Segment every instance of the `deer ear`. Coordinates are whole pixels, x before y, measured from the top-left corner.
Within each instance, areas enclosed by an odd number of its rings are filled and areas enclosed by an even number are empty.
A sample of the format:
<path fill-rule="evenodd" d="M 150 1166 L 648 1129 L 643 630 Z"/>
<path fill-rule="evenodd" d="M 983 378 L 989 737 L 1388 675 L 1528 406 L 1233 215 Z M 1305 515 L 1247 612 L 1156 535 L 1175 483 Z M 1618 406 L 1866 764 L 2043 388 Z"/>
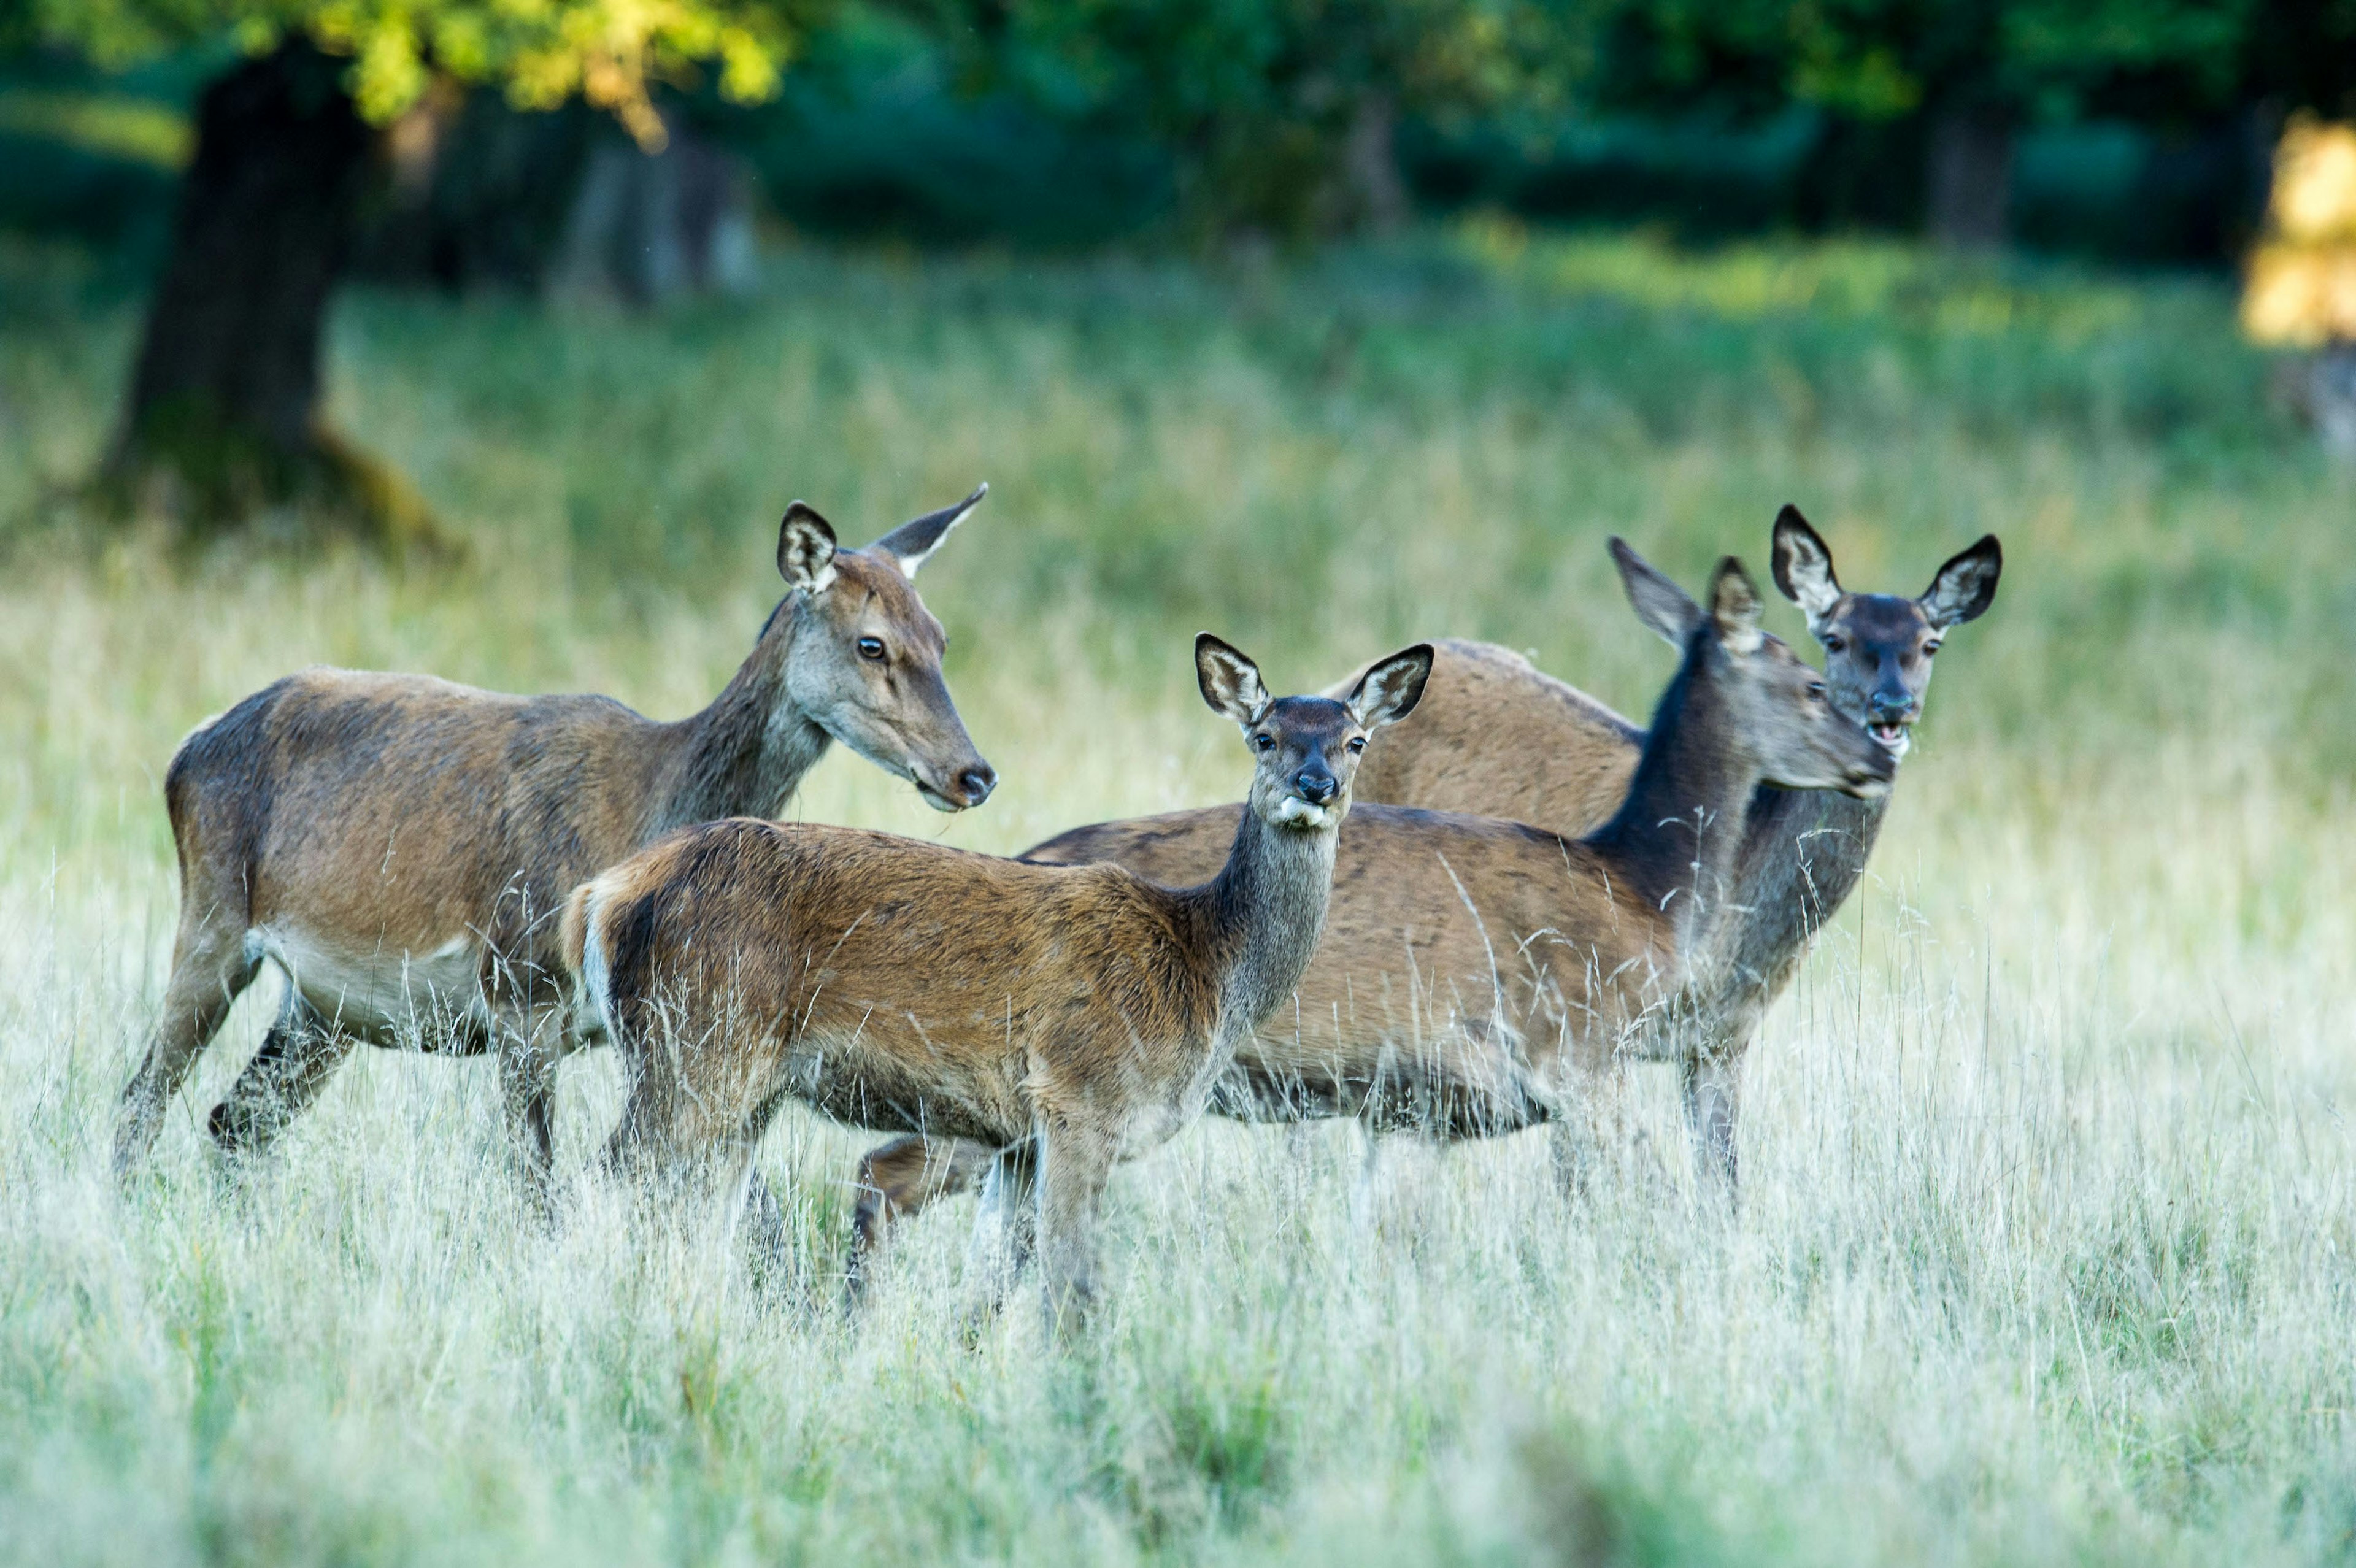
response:
<path fill-rule="evenodd" d="M 889 556 L 910 580 L 958 524 L 985 498 L 990 488 L 985 482 L 963 501 L 913 519 L 875 540 L 869 550 Z"/>
<path fill-rule="evenodd" d="M 1616 535 L 1610 541 L 1610 549 L 1630 602 L 1640 621 L 1681 651 L 1702 619 L 1702 611 L 1682 589 L 1642 558 Z"/>
<path fill-rule="evenodd" d="M 1932 624 L 1941 630 L 1978 617 L 1992 604 L 2002 566 L 2001 549 L 1997 537 L 1990 533 L 1944 564 L 1918 603 Z"/>
<path fill-rule="evenodd" d="M 819 593 L 830 585 L 836 574 L 832 564 L 838 543 L 832 528 L 817 511 L 798 499 L 789 506 L 781 523 L 777 549 L 777 568 L 789 589 Z"/>
<path fill-rule="evenodd" d="M 1780 592 L 1802 608 L 1813 624 L 1832 608 L 1843 593 L 1836 578 L 1830 549 L 1794 506 L 1783 506 L 1772 529 L 1772 574 Z"/>
<path fill-rule="evenodd" d="M 1748 656 L 1757 652 L 1765 641 L 1760 625 L 1765 606 L 1757 590 L 1740 560 L 1730 556 L 1720 560 L 1710 583 L 1711 617 L 1721 644 L 1735 656 Z"/>
<path fill-rule="evenodd" d="M 1391 656 L 1366 669 L 1344 702 L 1360 727 L 1370 731 L 1404 719 L 1415 709 L 1423 694 L 1433 665 L 1434 651 L 1429 644 L 1420 644 Z"/>
<path fill-rule="evenodd" d="M 1265 714 L 1270 701 L 1258 668 L 1249 658 L 1207 631 L 1197 636 L 1194 654 L 1200 688 L 1209 707 L 1241 725 L 1250 726 Z"/>

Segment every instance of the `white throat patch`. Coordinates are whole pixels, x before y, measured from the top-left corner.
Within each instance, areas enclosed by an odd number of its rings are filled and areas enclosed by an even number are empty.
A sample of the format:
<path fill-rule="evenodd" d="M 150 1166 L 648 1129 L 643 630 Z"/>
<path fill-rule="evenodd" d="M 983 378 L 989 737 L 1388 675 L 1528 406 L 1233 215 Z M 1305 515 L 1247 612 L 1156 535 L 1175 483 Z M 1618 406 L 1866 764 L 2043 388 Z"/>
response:
<path fill-rule="evenodd" d="M 1333 807 L 1314 805 L 1297 795 L 1288 794 L 1279 804 L 1275 816 L 1276 822 L 1321 829 L 1334 826 L 1338 818 Z"/>

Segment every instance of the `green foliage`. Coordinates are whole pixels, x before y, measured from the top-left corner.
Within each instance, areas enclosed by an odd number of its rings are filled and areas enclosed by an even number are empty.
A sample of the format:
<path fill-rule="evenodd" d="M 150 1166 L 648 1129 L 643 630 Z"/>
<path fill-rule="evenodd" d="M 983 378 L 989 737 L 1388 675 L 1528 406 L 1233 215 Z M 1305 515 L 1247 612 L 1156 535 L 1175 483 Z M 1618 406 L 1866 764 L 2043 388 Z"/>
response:
<path fill-rule="evenodd" d="M 1612 80 L 1602 90 L 1624 100 L 1681 99 L 1717 92 L 1761 107 L 1798 101 L 1867 121 L 1890 119 L 1957 99 L 2062 118 L 2109 104 L 2189 114 L 2215 110 L 2244 86 L 2250 59 L 2270 18 L 2263 0 L 1835 0 L 1795 5 L 1782 0 L 1616 0 Z"/>
<path fill-rule="evenodd" d="M 1554 101 L 1568 79 L 1580 8 L 1552 8 L 1526 0 L 1013 0 L 993 48 L 998 67 L 1039 97 L 1106 123 L 1143 131 L 1173 149 L 1182 162 L 1182 192 L 1197 221 L 1211 229 L 1251 227 L 1290 237 L 1357 227 L 1381 197 L 1365 189 L 1370 162 L 1387 162 L 1392 120 L 1402 113 L 1438 119 Z"/>
<path fill-rule="evenodd" d="M 577 95 L 619 116 L 642 141 L 659 142 L 661 126 L 648 101 L 650 85 L 688 77 L 699 64 L 713 65 L 723 94 L 747 102 L 771 95 L 808 18 L 804 13 L 763 0 L 23 0 L 32 38 L 84 52 L 103 64 L 119 67 L 194 44 L 229 37 L 248 51 L 262 52 L 286 36 L 305 35 L 330 54 L 350 58 L 346 84 L 365 117 L 386 122 L 417 101 L 437 71 L 466 83 L 498 85 L 519 106 L 548 109 Z"/>

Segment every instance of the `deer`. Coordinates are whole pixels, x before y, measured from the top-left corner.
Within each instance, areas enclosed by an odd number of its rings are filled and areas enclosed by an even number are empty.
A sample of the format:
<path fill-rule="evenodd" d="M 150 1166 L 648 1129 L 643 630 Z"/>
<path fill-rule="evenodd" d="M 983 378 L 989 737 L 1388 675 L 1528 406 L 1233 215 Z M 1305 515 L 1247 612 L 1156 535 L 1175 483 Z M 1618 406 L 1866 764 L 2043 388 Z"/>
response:
<path fill-rule="evenodd" d="M 945 813 L 980 806 L 997 784 L 957 712 L 940 670 L 946 635 L 912 585 L 916 573 L 987 494 L 986 484 L 958 504 L 918 517 L 858 549 L 841 547 L 828 520 L 798 499 L 781 518 L 776 560 L 787 588 L 741 667 L 708 708 L 677 722 L 656 722 L 604 696 L 506 696 L 423 676 L 309 667 L 270 685 L 195 729 L 172 757 L 164 784 L 181 883 L 171 971 L 149 1050 L 123 1094 L 113 1151 L 117 1176 L 128 1179 L 146 1157 L 173 1095 L 265 961 L 284 973 L 288 988 L 263 1043 L 207 1121 L 210 1139 L 230 1157 L 267 1148 L 320 1091 L 356 1042 L 497 1057 L 504 1110 L 534 1197 L 543 1202 L 552 1144 L 550 1104 L 557 1061 L 572 1047 L 556 963 L 557 916 L 571 888 L 670 831 L 713 817 L 784 812 L 800 782 L 834 741 L 913 784 L 923 800 Z"/>
<path fill-rule="evenodd" d="M 1325 923 L 1338 831 L 1351 808 L 1350 785 L 1368 736 L 1413 710 L 1428 677 L 1432 651 L 1420 644 L 1372 664 L 1341 699 L 1313 695 L 1271 699 L 1253 661 L 1206 632 L 1195 641 L 1196 682 L 1208 707 L 1240 726 L 1255 764 L 1247 803 L 1228 824 L 1228 850 L 1207 880 L 1168 886 L 1116 864 L 1046 866 L 851 828 L 735 819 L 686 829 L 601 873 L 571 894 L 562 923 L 562 955 L 576 1000 L 622 1053 L 628 1088 L 604 1167 L 639 1186 L 668 1176 L 689 1200 L 716 1194 L 728 1215 L 744 1207 L 754 1152 L 775 1109 L 788 1095 L 850 1125 L 969 1140 L 990 1147 L 1005 1216 L 1033 1209 L 1049 1320 L 1059 1331 L 1085 1320 L 1095 1296 L 1099 1208 L 1113 1166 L 1160 1146 L 1198 1117 L 1236 1053 L 1295 990 Z"/>
<path fill-rule="evenodd" d="M 1489 643 L 1438 641 L 1432 688 L 1441 699 L 1372 748 L 1357 784 L 1362 801 L 1503 816 L 1575 834 L 1606 818 L 1642 748 L 1644 732 L 1598 700 L 1538 670 L 1521 656 Z M 1761 1022 L 1797 973 L 1818 933 L 1836 916 L 1864 875 L 1890 798 L 1859 799 L 1834 792 L 1795 792 L 1766 784 L 1756 793 L 1745 816 L 1733 897 L 1743 916 L 1720 926 L 1709 985 L 1684 997 L 1686 1049 L 1677 1058 L 1696 1172 L 1730 1197 L 1740 1191 L 1739 1112 L 1742 1069 Z M 1942 562 L 1921 595 L 1848 592 L 1838 583 L 1831 549 L 1794 505 L 1781 507 L 1771 533 L 1772 578 L 1781 593 L 1800 607 L 1824 655 L 1833 704 L 1901 762 L 1910 752 L 1939 651 L 1951 629 L 1979 618 L 1992 606 L 2004 563 L 1999 539 L 1988 533 Z"/>
<path fill-rule="evenodd" d="M 1616 538 L 1612 554 L 1638 619 L 1678 647 L 1681 658 L 1610 814 L 1579 836 L 1493 817 L 1361 803 L 1341 839 L 1326 934 L 1290 1007 L 1242 1050 L 1212 1099 L 1215 1112 L 1252 1122 L 1355 1116 L 1373 1133 L 1411 1129 L 1446 1140 L 1494 1135 L 1550 1122 L 1566 1128 L 1565 1157 L 1581 1164 L 1596 1125 L 1612 1117 L 1611 1077 L 1622 1061 L 1668 1054 L 1687 1037 L 1678 1015 L 1697 987 L 1709 985 L 1723 927 L 1742 916 L 1746 814 L 1762 785 L 1876 800 L 1886 795 L 1897 765 L 1892 751 L 1842 711 L 1823 677 L 1759 624 L 1764 607 L 1740 562 L 1726 557 L 1712 576 L 1706 610 Z M 983 1151 L 909 1136 L 872 1150 L 860 1167 L 848 1285 L 855 1301 L 894 1222 L 987 1173 Z M 1055 865 L 1111 860 L 1156 877 L 1179 878 L 1201 860 L 1205 840 L 1231 825 L 1235 807 L 1214 807 L 1075 829 L 1026 851 L 1025 859 Z"/>

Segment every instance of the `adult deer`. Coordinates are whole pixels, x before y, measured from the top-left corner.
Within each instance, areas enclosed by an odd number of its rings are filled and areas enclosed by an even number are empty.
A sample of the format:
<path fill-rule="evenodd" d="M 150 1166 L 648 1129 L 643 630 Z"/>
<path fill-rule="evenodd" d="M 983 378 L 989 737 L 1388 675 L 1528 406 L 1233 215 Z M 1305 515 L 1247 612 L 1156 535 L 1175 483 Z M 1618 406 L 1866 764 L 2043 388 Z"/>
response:
<path fill-rule="evenodd" d="M 1720 927 L 1739 915 L 1744 814 L 1762 784 L 1879 797 L 1894 773 L 1894 754 L 1839 710 L 1819 675 L 1758 626 L 1763 606 L 1737 561 L 1719 563 L 1705 611 L 1616 539 L 1612 549 L 1637 615 L 1682 651 L 1613 814 L 1582 838 L 1496 819 L 1370 805 L 1358 807 L 1340 845 L 1328 931 L 1289 1008 L 1242 1051 L 1214 1099 L 1214 1109 L 1255 1121 L 1354 1115 L 1374 1130 L 1410 1126 L 1448 1137 L 1492 1134 L 1590 1112 L 1607 1069 L 1625 1055 L 1660 1055 L 1677 1048 L 1676 1003 L 1708 976 Z M 1111 860 L 1160 878 L 1184 877 L 1211 837 L 1232 827 L 1232 806 L 1078 828 L 1033 848 L 1025 858 L 1053 863 Z M 929 1147 L 911 1137 L 874 1150 L 862 1166 L 852 1285 L 891 1220 L 980 1174 L 980 1152 Z"/>
<path fill-rule="evenodd" d="M 1449 640 L 1438 644 L 1432 689 L 1438 700 L 1370 750 L 1358 785 L 1361 800 L 1501 816 L 1575 834 L 1606 819 L 1636 763 L 1644 733 L 1605 706 L 1495 645 Z M 1761 1020 L 1792 980 L 1815 937 L 1856 888 L 1876 841 L 1889 801 L 1769 786 L 1757 791 L 1745 816 L 1731 900 L 1743 917 L 1721 925 L 1699 981 L 1682 1000 L 1684 1049 L 1677 1057 L 1697 1171 L 1731 1190 L 1739 1184 L 1738 1119 L 1742 1066 Z M 1780 592 L 1801 607 L 1822 650 L 1833 704 L 1901 760 L 1907 754 L 1944 635 L 1992 605 L 2003 566 L 1999 540 L 1988 534 L 1942 563 L 1921 595 L 1847 592 L 1837 580 L 1831 549 L 1798 510 L 1787 504 L 1773 522 L 1772 574 Z"/>
<path fill-rule="evenodd" d="M 148 1150 L 170 1098 L 265 959 L 284 972 L 289 985 L 277 1020 L 208 1126 L 226 1152 L 264 1145 L 313 1099 L 356 1041 L 498 1056 L 504 1100 L 536 1193 L 548 1168 L 550 1090 L 565 1040 L 554 950 L 557 914 L 573 886 L 670 830 L 719 816 L 779 813 L 832 740 L 915 784 L 923 799 L 947 812 L 980 805 L 996 778 L 969 739 L 940 674 L 945 635 L 911 585 L 917 570 L 987 492 L 986 485 L 960 503 L 910 521 L 862 549 L 841 549 L 827 520 L 798 500 L 782 518 L 776 560 L 787 587 L 742 667 L 709 708 L 681 721 L 654 722 L 602 696 L 509 697 L 421 677 L 311 668 L 275 682 L 192 732 L 173 756 L 165 784 L 182 881 L 173 966 L 154 1041 L 123 1096 L 114 1150 L 118 1173 L 129 1174 Z"/>
<path fill-rule="evenodd" d="M 1112 1165 L 1161 1144 L 1194 1119 L 1236 1052 L 1294 991 L 1324 923 L 1338 833 L 1366 736 L 1413 709 L 1431 666 L 1430 647 L 1416 646 L 1373 665 L 1344 698 L 1269 698 L 1251 661 L 1206 633 L 1194 650 L 1205 700 L 1242 727 L 1257 763 L 1247 806 L 1228 818 L 1226 860 L 1199 886 L 1164 887 L 1121 867 L 1033 865 L 857 829 L 736 820 L 686 830 L 603 873 L 573 894 L 563 920 L 562 953 L 582 997 L 625 1057 L 630 1089 L 607 1162 L 625 1175 L 664 1170 L 717 1188 L 733 1213 L 769 1116 L 787 1094 L 851 1124 L 977 1140 L 998 1151 L 1001 1196 L 1036 1179 L 1038 1230 L 1051 1320 L 1085 1307 L 1092 1293 L 1098 1212 Z"/>

